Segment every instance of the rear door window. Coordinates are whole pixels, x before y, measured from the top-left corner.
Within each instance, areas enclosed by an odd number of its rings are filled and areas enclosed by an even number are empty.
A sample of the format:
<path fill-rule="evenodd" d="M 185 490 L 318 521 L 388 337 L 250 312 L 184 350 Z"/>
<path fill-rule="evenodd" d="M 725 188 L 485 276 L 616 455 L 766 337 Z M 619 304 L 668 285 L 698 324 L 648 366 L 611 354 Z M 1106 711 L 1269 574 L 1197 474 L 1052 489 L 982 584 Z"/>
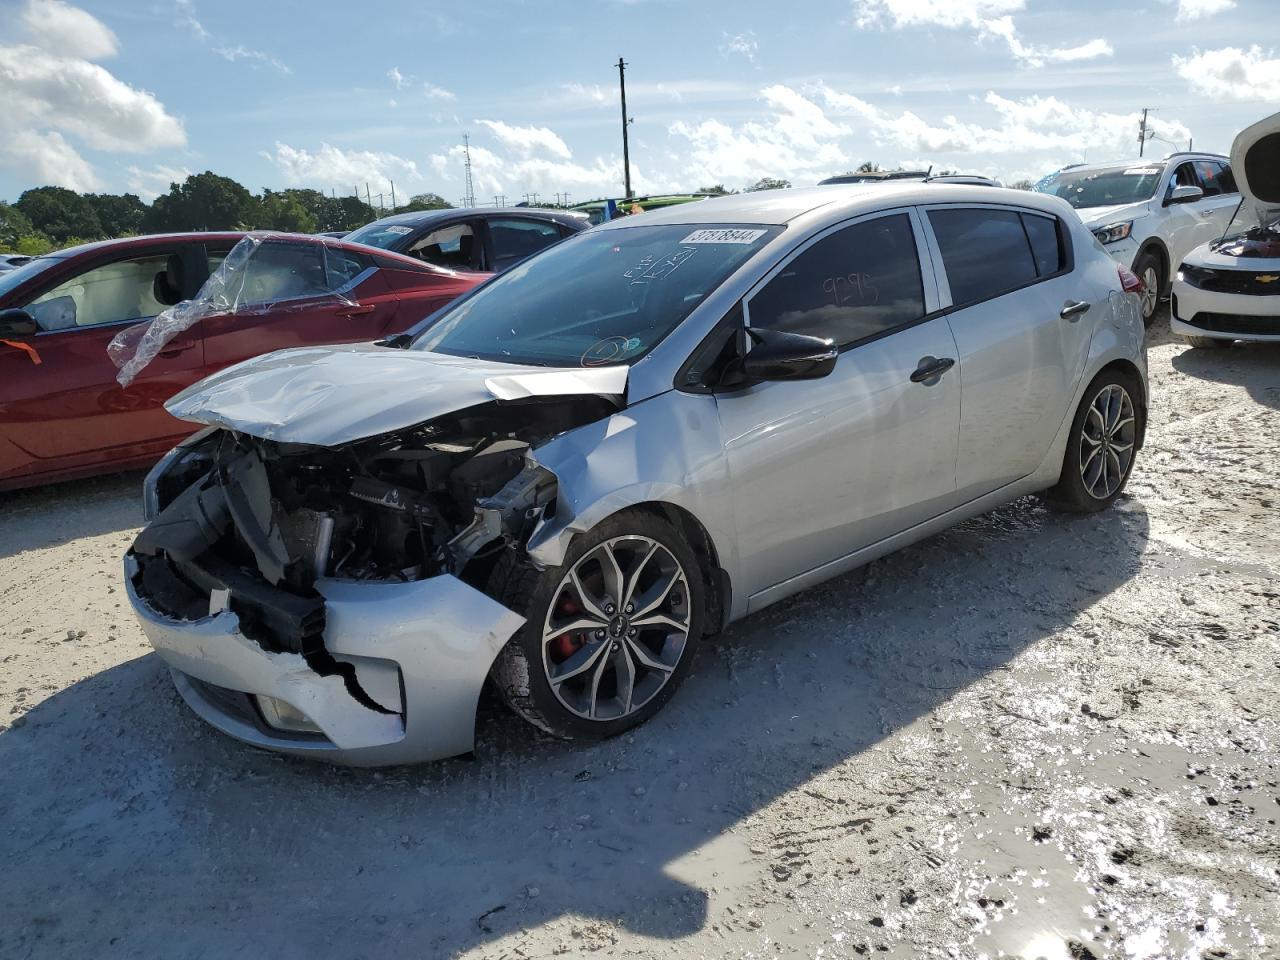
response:
<path fill-rule="evenodd" d="M 514 218 L 489 220 L 488 225 L 494 260 L 492 267 L 494 271 L 504 270 L 561 239 L 560 233 L 555 223 L 535 220 Z"/>
<path fill-rule="evenodd" d="M 468 270 L 479 269 L 475 232 L 470 222 L 452 224 L 432 230 L 411 245 L 409 254 L 429 263 L 456 270 Z"/>
<path fill-rule="evenodd" d="M 840 348 L 868 340 L 921 319 L 925 313 L 920 264 L 913 230 L 908 214 L 896 214 L 854 224 L 818 240 L 793 259 L 747 302 L 751 328 L 779 330 L 833 339 Z"/>
<path fill-rule="evenodd" d="M 1047 278 L 1065 267 L 1065 257 L 1061 241 L 1058 221 L 1054 218 L 1023 212 L 1020 216 L 1030 242 L 1038 276 Z"/>
<path fill-rule="evenodd" d="M 302 243 L 264 242 L 246 264 L 241 300 L 248 304 L 260 304 L 321 296 L 329 292 L 325 274 L 322 250 L 319 244 Z"/>
<path fill-rule="evenodd" d="M 1036 258 L 1019 214 L 1012 211 L 983 208 L 930 209 L 928 216 L 940 249 L 954 307 L 962 306 L 990 299 L 1034 282 L 1039 276 Z"/>

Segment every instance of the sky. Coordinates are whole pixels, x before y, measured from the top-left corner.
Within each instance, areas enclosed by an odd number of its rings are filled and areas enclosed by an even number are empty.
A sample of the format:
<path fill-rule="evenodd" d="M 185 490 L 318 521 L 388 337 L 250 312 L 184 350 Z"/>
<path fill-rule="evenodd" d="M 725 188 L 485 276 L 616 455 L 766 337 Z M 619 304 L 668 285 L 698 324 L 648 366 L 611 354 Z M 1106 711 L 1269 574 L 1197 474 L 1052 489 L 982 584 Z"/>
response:
<path fill-rule="evenodd" d="M 626 57 L 633 185 L 638 193 L 685 192 L 716 183 L 739 189 L 767 175 L 805 186 L 869 160 L 885 166 L 933 166 L 1015 180 L 1035 179 L 1069 162 L 1134 158 L 1140 109 L 1151 108 L 1148 156 L 1187 146 L 1226 153 L 1236 131 L 1280 108 L 1280 0 L 853 0 L 496 0 L 468 3 L 302 0 L 0 0 L 0 199 L 13 200 L 28 187 L 52 183 L 83 191 L 134 192 L 149 200 L 189 173 L 211 169 L 257 190 L 292 186 L 387 197 L 434 192 L 457 204 L 465 193 L 462 143 L 468 135 L 477 202 L 621 196 L 623 179 L 617 58 Z"/>

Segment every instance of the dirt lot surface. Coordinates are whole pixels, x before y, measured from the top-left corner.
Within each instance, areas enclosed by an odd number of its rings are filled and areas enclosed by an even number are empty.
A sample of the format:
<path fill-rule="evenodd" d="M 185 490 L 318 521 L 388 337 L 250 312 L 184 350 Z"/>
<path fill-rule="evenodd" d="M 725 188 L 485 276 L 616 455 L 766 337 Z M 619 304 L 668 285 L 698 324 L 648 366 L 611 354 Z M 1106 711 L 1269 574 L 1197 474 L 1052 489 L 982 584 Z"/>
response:
<path fill-rule="evenodd" d="M 1192 352 L 1157 332 L 1151 343 L 1153 409 L 1148 444 L 1119 508 L 1085 519 L 1060 518 L 1026 499 L 766 611 L 706 646 L 682 692 L 651 723 L 623 739 L 589 747 L 548 740 L 494 704 L 484 706 L 477 758 L 381 772 L 334 769 L 254 752 L 210 730 L 185 709 L 123 601 L 119 557 L 140 522 L 137 474 L 0 498 L 0 957 L 540 957 L 562 954 L 638 957 L 1280 957 L 1280 346 Z"/>

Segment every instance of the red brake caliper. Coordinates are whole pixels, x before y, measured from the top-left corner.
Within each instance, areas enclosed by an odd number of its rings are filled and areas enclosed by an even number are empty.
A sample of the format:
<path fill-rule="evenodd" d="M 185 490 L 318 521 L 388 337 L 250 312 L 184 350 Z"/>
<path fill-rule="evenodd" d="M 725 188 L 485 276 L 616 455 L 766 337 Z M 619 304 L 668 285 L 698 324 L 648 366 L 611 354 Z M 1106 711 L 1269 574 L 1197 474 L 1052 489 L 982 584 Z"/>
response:
<path fill-rule="evenodd" d="M 554 639 L 550 646 L 551 657 L 557 663 L 562 662 L 571 656 L 587 642 L 587 634 L 582 631 L 564 633 Z M 581 612 L 580 606 L 570 597 L 564 596 L 559 604 L 557 612 L 560 617 L 567 618 L 575 616 Z"/>

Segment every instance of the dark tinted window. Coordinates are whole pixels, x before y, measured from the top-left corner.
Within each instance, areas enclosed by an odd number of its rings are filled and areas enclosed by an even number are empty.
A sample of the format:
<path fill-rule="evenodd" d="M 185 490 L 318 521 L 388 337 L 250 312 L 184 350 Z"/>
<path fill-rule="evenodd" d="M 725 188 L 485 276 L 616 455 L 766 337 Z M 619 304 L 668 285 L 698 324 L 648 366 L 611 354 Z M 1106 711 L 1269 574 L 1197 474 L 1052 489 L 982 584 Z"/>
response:
<path fill-rule="evenodd" d="M 1214 196 L 1221 195 L 1224 191 L 1221 176 L 1223 168 L 1221 164 L 1210 161 L 1197 161 L 1195 166 L 1200 179 L 1200 184 L 1206 196 Z"/>
<path fill-rule="evenodd" d="M 991 298 L 1034 281 L 1038 275 L 1032 251 L 1018 214 L 1008 210 L 963 209 L 931 210 L 929 216 L 941 252 L 953 302 L 957 306 Z"/>
<path fill-rule="evenodd" d="M 1216 162 L 1212 162 L 1208 165 L 1215 168 L 1216 182 L 1219 187 L 1222 194 L 1235 194 L 1239 192 L 1233 174 L 1229 165 L 1224 163 Z"/>
<path fill-rule="evenodd" d="M 1166 188 L 1165 199 L 1169 199 L 1176 188 L 1182 186 L 1202 186 L 1195 171 L 1195 165 L 1191 162 L 1186 162 L 1177 167 Z"/>
<path fill-rule="evenodd" d="M 557 225 L 551 222 L 517 219 L 495 219 L 488 223 L 495 261 L 494 270 L 502 270 L 561 239 Z"/>
<path fill-rule="evenodd" d="M 856 224 L 820 240 L 791 261 L 749 303 L 750 325 L 755 328 L 767 328 L 831 338 L 843 347 L 918 319 L 925 313 L 919 259 L 908 215 L 900 214 Z"/>
<path fill-rule="evenodd" d="M 1064 261 L 1057 221 L 1053 218 L 1023 213 L 1021 216 L 1030 241 L 1038 275 L 1044 277 L 1054 274 L 1064 267 Z"/>

